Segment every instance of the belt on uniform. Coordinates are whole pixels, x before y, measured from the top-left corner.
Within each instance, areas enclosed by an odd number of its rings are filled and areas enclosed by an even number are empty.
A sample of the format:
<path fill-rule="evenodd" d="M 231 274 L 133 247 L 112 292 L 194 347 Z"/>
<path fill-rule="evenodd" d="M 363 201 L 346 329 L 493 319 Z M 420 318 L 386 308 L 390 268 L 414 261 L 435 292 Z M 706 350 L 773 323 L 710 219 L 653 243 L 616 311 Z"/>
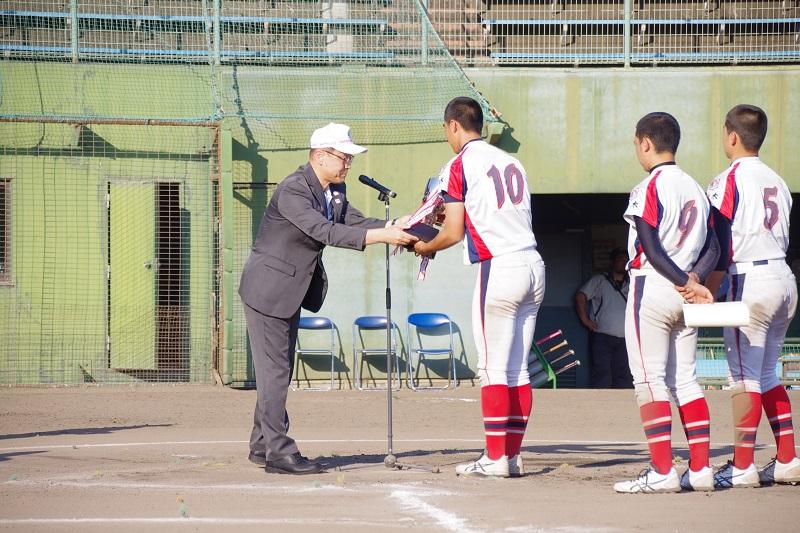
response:
<path fill-rule="evenodd" d="M 739 262 L 733 263 L 729 266 L 728 271 L 729 273 L 733 274 L 746 272 L 756 267 L 770 265 L 785 264 L 785 259 L 772 259 L 766 260 L 760 260 L 744 262 Z"/>

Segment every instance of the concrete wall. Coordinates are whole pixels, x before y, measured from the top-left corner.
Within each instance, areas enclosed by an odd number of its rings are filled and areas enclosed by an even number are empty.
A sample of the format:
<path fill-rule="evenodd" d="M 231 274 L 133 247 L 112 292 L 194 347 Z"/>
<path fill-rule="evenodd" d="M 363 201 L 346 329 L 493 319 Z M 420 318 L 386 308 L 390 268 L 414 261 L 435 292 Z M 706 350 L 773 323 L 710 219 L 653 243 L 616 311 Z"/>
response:
<path fill-rule="evenodd" d="M 645 176 L 634 155 L 632 141 L 636 121 L 647 112 L 666 111 L 675 115 L 683 127 L 678 162 L 704 186 L 728 164 L 721 149 L 722 124 L 727 110 L 740 102 L 763 106 L 770 118 L 769 136 L 762 149 L 762 158 L 782 174 L 793 191 L 800 191 L 800 147 L 791 123 L 800 114 L 800 68 L 734 68 L 561 70 L 557 69 L 467 69 L 467 74 L 479 90 L 499 110 L 510 127 L 499 145 L 517 156 L 527 168 L 531 190 L 538 194 L 600 193 L 626 193 Z M 477 269 L 460 265 L 460 248 L 441 252 L 431 264 L 426 281 L 414 280 L 417 261 L 406 253 L 393 260 L 394 316 L 402 318 L 412 311 L 439 311 L 448 313 L 460 327 L 470 368 L 474 368 L 475 356 L 471 338 L 470 301 Z M 555 329 L 563 329 L 583 360 L 588 363 L 586 332 L 577 321 L 571 304 L 574 291 L 591 270 L 592 227 L 584 227 L 585 236 L 564 233 L 564 225 L 535 229 L 548 267 L 547 295 L 538 321 L 537 338 Z M 393 205 L 393 216 L 415 208 L 427 177 L 434 174 L 453 154 L 445 143 L 396 146 L 373 146 L 368 154 L 357 157 L 350 175 L 350 196 L 355 205 L 373 216 L 382 216 L 382 208 L 372 191 L 355 182 L 356 175 L 364 173 L 379 179 L 400 193 Z M 372 246 L 362 256 L 355 252 L 327 249 L 324 258 L 332 283 L 328 298 L 320 313 L 334 318 L 344 332 L 345 348 L 349 348 L 349 326 L 358 314 L 383 313 L 383 250 Z M 305 159 L 305 152 L 267 154 L 270 181 L 279 181 Z M 588 364 L 576 372 L 579 386 L 588 384 Z M 625 229 L 617 226 L 610 231 L 617 235 Z"/>
<path fill-rule="evenodd" d="M 703 186 L 727 165 L 719 146 L 724 111 L 743 101 L 763 106 L 770 117 L 770 131 L 762 152 L 763 159 L 784 175 L 792 190 L 800 190 L 800 149 L 792 120 L 800 114 L 800 67 L 794 67 L 747 68 L 623 69 L 564 70 L 558 69 L 467 69 L 467 74 L 510 126 L 500 145 L 517 156 L 526 167 L 534 194 L 626 192 L 644 176 L 634 157 L 631 141 L 636 120 L 648 111 L 671 111 L 682 124 L 683 136 L 678 160 Z M 195 117 L 209 110 L 208 78 L 175 66 L 152 67 L 115 65 L 110 78 L 107 65 L 70 66 L 42 63 L 0 62 L 1 95 L 0 114 L 19 102 L 32 111 L 44 101 L 71 114 L 129 112 L 144 116 Z M 84 213 L 78 222 L 97 224 L 97 187 L 107 174 L 131 171 L 119 161 L 69 151 L 62 154 L 39 154 L 39 132 L 18 133 L 4 127 L 0 163 L 1 174 L 14 177 L 14 264 L 70 261 L 70 247 L 89 250 L 82 261 L 100 261 L 97 237 L 78 237 L 64 229 L 75 242 L 64 241 L 54 257 L 40 234 L 46 229 L 25 221 L 26 214 L 44 208 L 41 191 L 54 184 L 65 188 L 60 168 L 80 181 L 55 202 L 65 202 Z M 448 313 L 457 324 L 467 366 L 475 369 L 470 310 L 476 268 L 462 266 L 460 248 L 442 251 L 431 264 L 426 282 L 416 281 L 417 258 L 405 253 L 392 259 L 394 315 L 400 326 L 409 312 L 438 311 Z M 453 154 L 444 142 L 371 145 L 369 153 L 356 158 L 349 180 L 351 201 L 369 216 L 383 217 L 383 208 L 373 192 L 355 181 L 361 172 L 384 182 L 400 194 L 392 206 L 392 217 L 412 211 L 418 203 L 424 184 Z M 339 325 L 348 366 L 350 354 L 350 324 L 357 315 L 384 313 L 384 250 L 378 245 L 362 253 L 329 248 L 324 255 L 332 286 L 321 314 L 331 316 Z M 0 301 L 10 302 L 12 291 L 30 295 L 22 302 L 4 306 L 3 324 L 47 362 L 46 367 L 64 365 L 59 343 L 89 338 L 102 340 L 97 317 L 68 326 L 71 333 L 53 330 L 52 347 L 42 345 L 33 329 L 50 327 L 39 302 L 63 297 L 74 289 L 55 282 L 43 286 L 39 266 L 17 271 L 14 288 L 0 287 Z M 586 275 L 587 239 L 565 239 L 563 225 L 536 229 L 548 266 L 548 291 L 540 319 L 539 335 L 566 323 L 574 336 L 582 335 L 571 308 L 572 293 Z M 271 128 L 268 120 L 226 119 L 233 132 L 234 182 L 277 182 L 306 160 L 306 149 L 270 150 L 271 138 L 282 130 Z M 139 153 L 140 167 L 150 177 L 178 174 L 195 176 L 196 172 L 158 155 L 167 141 L 176 141 L 182 133 L 166 139 L 120 132 L 100 135 L 118 148 Z M 206 312 L 211 265 L 191 274 L 203 279 L 193 295 L 199 313 Z M 126 91 L 134 79 L 145 88 L 149 79 L 159 91 L 173 91 L 163 99 Z M 46 146 L 54 150 L 73 149 L 74 139 L 65 133 L 44 136 Z M 192 222 L 192 239 L 200 246 L 209 246 L 212 234 L 203 231 L 205 221 Z M 101 304 L 102 273 L 93 269 L 91 285 L 83 291 Z M 393 127 L 392 123 L 354 126 L 357 141 L 376 128 L 384 133 Z M 17 349 L 7 349 L 0 362 L 6 369 L 15 364 Z M 51 214 L 56 225 L 74 220 L 68 212 L 56 209 Z M 258 215 L 235 230 L 246 237 L 254 232 Z M 336 75 L 335 69 L 324 69 L 314 84 Z M 334 118 L 346 121 L 346 116 L 319 116 L 319 126 Z M 103 352 L 98 340 L 92 340 L 87 351 Z M 250 109 L 260 109 L 255 93 L 247 103 Z M 28 155 L 13 155 L 9 148 L 28 148 Z M 208 217 L 208 204 L 191 209 Z M 25 381 L 36 381 L 37 364 Z M 70 91 L 81 91 L 81 97 L 69 98 Z M 241 78 L 246 70 L 266 70 L 252 67 L 238 70 Z M 101 100 L 104 90 L 115 98 Z M 79 272 L 84 263 L 72 265 Z"/>

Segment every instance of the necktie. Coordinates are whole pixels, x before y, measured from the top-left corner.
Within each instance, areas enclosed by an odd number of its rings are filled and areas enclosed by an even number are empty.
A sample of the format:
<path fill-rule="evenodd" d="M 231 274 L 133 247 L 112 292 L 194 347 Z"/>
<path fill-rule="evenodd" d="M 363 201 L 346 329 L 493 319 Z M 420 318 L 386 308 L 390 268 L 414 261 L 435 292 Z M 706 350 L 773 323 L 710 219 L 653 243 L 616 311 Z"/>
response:
<path fill-rule="evenodd" d="M 334 216 L 332 202 L 332 195 L 330 191 L 326 189 L 325 193 L 326 203 L 326 210 L 327 218 L 330 222 L 334 220 Z"/>

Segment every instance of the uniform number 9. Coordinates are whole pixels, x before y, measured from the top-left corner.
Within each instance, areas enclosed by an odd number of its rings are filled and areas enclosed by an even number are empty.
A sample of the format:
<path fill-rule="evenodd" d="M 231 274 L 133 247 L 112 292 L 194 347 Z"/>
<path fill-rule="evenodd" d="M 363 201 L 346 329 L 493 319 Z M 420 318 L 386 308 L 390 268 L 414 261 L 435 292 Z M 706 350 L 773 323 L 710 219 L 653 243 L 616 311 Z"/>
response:
<path fill-rule="evenodd" d="M 681 235 L 676 247 L 680 248 L 683 244 L 686 238 L 691 231 L 696 222 L 698 214 L 698 210 L 695 204 L 695 200 L 689 200 L 684 205 L 680 214 L 678 228 Z"/>

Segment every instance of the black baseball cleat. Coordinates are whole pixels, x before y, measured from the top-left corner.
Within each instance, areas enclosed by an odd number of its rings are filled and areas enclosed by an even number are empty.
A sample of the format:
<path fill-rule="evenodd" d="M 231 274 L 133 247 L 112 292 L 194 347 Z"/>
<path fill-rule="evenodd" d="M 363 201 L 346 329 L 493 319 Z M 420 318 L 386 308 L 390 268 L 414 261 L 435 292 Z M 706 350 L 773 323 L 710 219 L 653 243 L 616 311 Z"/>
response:
<path fill-rule="evenodd" d="M 261 466 L 265 466 L 266 462 L 266 451 L 250 451 L 248 458 L 249 461 L 257 465 Z"/>
<path fill-rule="evenodd" d="M 311 461 L 307 458 L 301 455 L 299 451 L 275 460 L 265 461 L 265 471 L 269 473 L 302 475 L 307 474 L 314 474 L 319 473 L 323 470 L 323 466 L 319 463 Z"/>

